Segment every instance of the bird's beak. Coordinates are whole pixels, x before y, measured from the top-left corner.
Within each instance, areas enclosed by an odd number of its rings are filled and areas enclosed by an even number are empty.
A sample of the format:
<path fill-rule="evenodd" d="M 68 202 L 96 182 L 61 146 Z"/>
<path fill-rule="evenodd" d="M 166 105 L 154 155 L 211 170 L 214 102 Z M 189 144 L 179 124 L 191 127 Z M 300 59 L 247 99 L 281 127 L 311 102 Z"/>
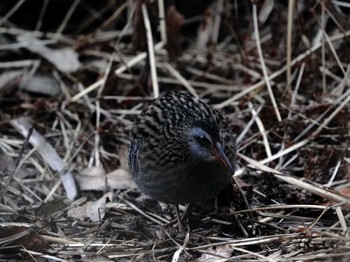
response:
<path fill-rule="evenodd" d="M 218 141 L 213 147 L 211 150 L 214 156 L 221 161 L 224 166 L 225 166 L 233 175 L 235 171 L 233 166 L 225 154 L 222 146 Z"/>

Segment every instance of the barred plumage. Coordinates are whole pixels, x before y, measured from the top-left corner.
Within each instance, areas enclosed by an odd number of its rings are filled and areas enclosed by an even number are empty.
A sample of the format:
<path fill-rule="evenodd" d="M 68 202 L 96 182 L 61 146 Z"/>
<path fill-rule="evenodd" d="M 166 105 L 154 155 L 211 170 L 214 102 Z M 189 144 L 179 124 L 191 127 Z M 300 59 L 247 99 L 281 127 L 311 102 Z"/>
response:
<path fill-rule="evenodd" d="M 225 187 L 234 171 L 236 149 L 234 136 L 230 131 L 227 123 L 219 112 L 202 101 L 182 92 L 165 92 L 144 109 L 133 126 L 131 132 L 131 144 L 129 150 L 129 166 L 134 180 L 142 192 L 151 197 L 166 203 L 179 204 L 200 202 L 213 198 Z"/>

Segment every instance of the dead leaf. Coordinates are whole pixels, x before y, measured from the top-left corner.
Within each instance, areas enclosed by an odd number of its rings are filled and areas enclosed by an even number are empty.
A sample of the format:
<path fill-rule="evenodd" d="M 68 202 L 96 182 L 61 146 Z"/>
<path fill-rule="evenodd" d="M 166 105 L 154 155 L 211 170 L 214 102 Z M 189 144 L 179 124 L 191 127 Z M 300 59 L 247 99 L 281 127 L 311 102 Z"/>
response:
<path fill-rule="evenodd" d="M 75 175 L 76 180 L 78 183 L 81 190 L 98 190 L 103 191 L 109 189 L 117 189 L 121 190 L 126 189 L 131 189 L 136 187 L 132 180 L 130 175 L 127 171 L 123 169 L 119 169 L 115 170 L 111 173 L 105 174 L 105 170 L 101 167 L 94 167 L 87 169 L 83 170 L 79 175 Z"/>
<path fill-rule="evenodd" d="M 49 75 L 35 75 L 31 77 L 22 82 L 21 87 L 23 89 L 27 91 L 33 92 L 46 95 L 55 96 L 60 92 L 60 90 L 59 83 L 54 78 Z"/>
<path fill-rule="evenodd" d="M 35 214 L 38 216 L 49 216 L 56 212 L 65 208 L 66 206 L 66 205 L 63 200 L 59 199 L 55 199 L 50 201 L 44 202 L 35 210 Z"/>
<path fill-rule="evenodd" d="M 210 247 L 205 250 L 205 251 L 206 252 L 201 255 L 202 256 L 193 261 L 198 262 L 211 262 L 218 261 L 219 257 L 226 258 L 230 258 L 232 254 L 233 249 L 232 249 L 231 245 L 227 244 L 228 245 L 222 245 Z M 221 261 L 226 261 L 226 259 L 224 259 Z"/>
<path fill-rule="evenodd" d="M 59 49 L 54 49 L 47 47 L 45 42 L 31 36 L 25 35 L 27 36 L 21 35 L 16 38 L 20 43 L 25 44 L 25 48 L 29 50 L 34 53 L 38 54 L 54 65 L 58 70 L 64 73 L 68 73 L 75 72 L 81 67 L 81 65 L 78 59 L 78 55 L 74 49 L 66 47 Z"/>
<path fill-rule="evenodd" d="M 97 222 L 103 219 L 105 215 L 106 202 L 107 203 L 112 201 L 112 193 L 108 192 L 99 199 L 96 201 L 90 201 L 85 204 L 86 205 L 76 207 L 71 209 L 67 212 L 68 217 L 71 217 L 79 220 L 83 220 L 84 218 L 88 218 L 93 222 Z"/>

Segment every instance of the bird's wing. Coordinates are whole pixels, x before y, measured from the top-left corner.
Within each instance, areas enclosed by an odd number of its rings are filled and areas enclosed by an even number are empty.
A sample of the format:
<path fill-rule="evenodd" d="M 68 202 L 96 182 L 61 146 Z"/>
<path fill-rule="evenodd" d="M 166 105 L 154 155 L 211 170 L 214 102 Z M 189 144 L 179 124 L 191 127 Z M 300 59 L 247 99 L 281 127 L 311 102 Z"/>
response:
<path fill-rule="evenodd" d="M 138 154 L 139 148 L 142 143 L 143 142 L 139 139 L 134 139 L 131 143 L 128 154 L 128 163 L 132 174 L 135 178 L 138 175 L 139 171 Z"/>

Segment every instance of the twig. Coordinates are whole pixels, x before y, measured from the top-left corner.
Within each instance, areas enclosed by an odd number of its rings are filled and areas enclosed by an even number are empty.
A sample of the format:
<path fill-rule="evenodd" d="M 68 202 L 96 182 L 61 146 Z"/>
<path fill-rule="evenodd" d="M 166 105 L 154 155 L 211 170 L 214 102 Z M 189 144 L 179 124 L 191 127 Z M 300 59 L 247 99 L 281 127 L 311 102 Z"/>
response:
<path fill-rule="evenodd" d="M 9 10 L 6 15 L 3 16 L 0 20 L 0 26 L 10 18 L 26 0 L 21 0 L 17 2 L 12 9 Z"/>
<path fill-rule="evenodd" d="M 288 91 L 291 85 L 291 64 L 292 50 L 291 46 L 292 42 L 292 34 L 293 16 L 294 0 L 289 0 L 288 3 L 288 16 L 287 35 L 287 89 Z"/>
<path fill-rule="evenodd" d="M 339 112 L 341 110 L 346 106 L 349 104 L 350 100 L 350 95 L 347 95 L 345 99 L 332 113 L 329 117 L 325 119 L 321 125 L 312 133 L 311 137 L 315 137 L 321 132 L 324 127 L 328 125 Z"/>
<path fill-rule="evenodd" d="M 118 196 L 118 198 L 124 202 L 133 209 L 141 215 L 150 220 L 151 221 L 152 221 L 159 225 L 162 225 L 163 223 L 150 216 L 137 207 L 129 201 Z"/>
<path fill-rule="evenodd" d="M 337 175 L 339 168 L 341 164 L 341 161 L 338 161 L 336 167 L 335 167 L 332 175 L 330 179 L 326 185 L 327 187 L 331 187 L 336 175 Z"/>
<path fill-rule="evenodd" d="M 160 28 L 161 42 L 163 42 L 165 44 L 167 43 L 167 39 L 166 24 L 165 17 L 164 4 L 164 0 L 158 0 L 159 19 Z"/>
<path fill-rule="evenodd" d="M 348 228 L 347 223 L 345 219 L 342 211 L 341 206 L 337 206 L 335 209 L 337 215 L 339 219 L 340 224 L 342 229 L 342 233 L 345 234 L 347 232 Z M 349 199 L 348 201 L 350 201 Z"/>
<path fill-rule="evenodd" d="M 99 100 L 98 99 L 95 103 L 96 113 L 96 118 L 95 135 L 94 144 L 93 149 L 92 147 L 93 153 L 90 155 L 93 156 L 94 161 L 93 165 L 98 167 L 101 166 L 100 159 L 100 141 L 101 139 L 100 134 L 98 130 L 100 126 L 101 116 L 101 109 Z"/>
<path fill-rule="evenodd" d="M 322 37 L 322 47 L 321 51 L 322 57 L 322 65 L 325 69 L 326 67 L 326 58 L 325 51 L 325 37 Z M 322 10 L 321 19 L 321 25 L 322 31 L 324 31 L 325 23 L 325 8 L 324 1 L 321 1 L 321 6 Z M 322 84 L 323 92 L 326 93 L 326 76 L 324 71 L 322 71 Z"/>
<path fill-rule="evenodd" d="M 350 197 L 345 196 L 335 192 L 333 192 L 327 189 L 321 188 L 320 186 L 311 184 L 303 181 L 298 178 L 289 177 L 284 175 L 274 174 L 275 177 L 288 183 L 308 191 L 315 194 L 319 195 L 329 200 L 334 201 L 338 203 L 341 203 L 348 207 L 350 206 Z"/>
<path fill-rule="evenodd" d="M 124 10 L 128 5 L 130 1 L 126 0 L 123 4 L 119 6 L 109 18 L 104 21 L 102 25 L 98 28 L 98 31 L 101 31 L 110 25 Z"/>
<path fill-rule="evenodd" d="M 282 121 L 280 113 L 272 90 L 267 72 L 266 67 L 263 56 L 261 46 L 257 18 L 257 9 L 256 4 L 253 4 L 253 19 L 255 36 L 256 44 L 263 73 L 267 87 L 270 97 L 271 101 L 277 117 L 278 121 L 280 122 Z"/>
<path fill-rule="evenodd" d="M 267 133 L 263 124 L 263 123 L 259 117 L 253 106 L 251 102 L 248 104 L 251 111 L 252 115 L 255 120 L 255 121 L 257 125 L 261 135 L 263 139 L 264 146 L 266 151 L 266 155 L 269 157 L 273 156 L 272 155 L 271 150 L 267 136 Z"/>
<path fill-rule="evenodd" d="M 172 258 L 172 262 L 178 262 L 180 258 L 180 253 L 181 255 L 182 251 L 186 250 L 186 246 L 188 245 L 190 237 L 189 239 L 189 235 L 190 235 L 187 231 L 183 244 L 184 245 L 179 245 L 176 241 L 171 238 L 168 232 L 166 232 L 166 233 L 174 243 L 178 246 L 178 250 L 174 253 Z"/>
<path fill-rule="evenodd" d="M 152 33 L 151 28 L 151 27 L 147 10 L 145 4 L 142 4 L 142 10 L 144 22 L 146 30 L 147 43 L 149 60 L 151 72 L 151 76 L 153 92 L 154 97 L 158 97 L 159 95 L 159 88 L 158 84 L 155 58 Z"/>
<path fill-rule="evenodd" d="M 59 27 L 56 31 L 56 37 L 54 38 L 58 38 L 61 34 L 66 26 L 68 22 L 75 10 L 81 0 L 75 0 L 70 7 L 60 26 Z"/>
<path fill-rule="evenodd" d="M 15 167 L 16 167 L 11 173 L 6 183 L 3 188 L 3 190 L 1 194 L 1 199 L 5 199 L 4 198 L 6 195 L 7 190 L 10 183 L 14 177 L 16 173 L 17 173 L 20 166 L 20 162 L 21 160 L 25 149 L 27 148 L 29 140 L 33 132 L 34 128 L 33 124 L 29 129 L 22 146 L 15 161 Z"/>
<path fill-rule="evenodd" d="M 219 34 L 219 30 L 221 22 L 221 17 L 223 10 L 223 8 L 224 0 L 218 0 L 216 6 L 216 12 L 213 27 L 212 29 L 211 44 L 215 46 L 214 47 L 216 46 Z"/>
<path fill-rule="evenodd" d="M 295 89 L 293 93 L 290 105 L 290 108 L 293 108 L 295 104 L 296 99 L 300 85 L 303 74 L 304 73 L 305 63 L 302 63 L 297 80 L 297 82 L 295 86 Z M 287 118 L 290 119 L 291 115 L 291 111 L 289 111 L 288 116 Z"/>
<path fill-rule="evenodd" d="M 71 172 L 67 170 L 66 165 L 60 157 L 52 146 L 34 129 L 32 132 L 32 135 L 29 139 L 29 141 L 32 145 L 44 159 L 47 164 L 54 170 L 58 172 L 60 176 L 67 195 L 68 199 L 73 200 L 77 195 L 77 189 Z M 26 118 L 20 118 L 9 121 L 14 126 L 16 130 L 24 136 L 28 136 L 27 135 L 31 126 L 29 122 Z"/>
<path fill-rule="evenodd" d="M 258 110 L 255 111 L 255 114 L 251 114 L 252 116 L 248 123 L 247 123 L 245 127 L 240 133 L 236 140 L 237 144 L 241 144 L 240 143 L 245 136 L 250 130 L 250 128 L 255 121 L 255 119 L 259 114 L 262 108 L 263 108 L 262 104 L 258 109 Z"/>
<path fill-rule="evenodd" d="M 14 68 L 18 67 L 20 68 L 25 67 L 29 67 L 34 65 L 40 62 L 40 60 L 18 60 L 18 61 L 0 62 L 0 68 Z"/>
<path fill-rule="evenodd" d="M 37 23 L 35 27 L 35 31 L 39 31 L 41 27 L 44 16 L 47 9 L 47 8 L 49 1 L 50 0 L 44 0 L 44 1 L 41 8 Z"/>
<path fill-rule="evenodd" d="M 189 83 L 172 65 L 168 63 L 164 63 L 164 65 L 169 72 L 189 91 L 192 95 L 198 98 L 199 97 L 197 93 L 194 89 Z"/>
<path fill-rule="evenodd" d="M 55 33 L 43 32 L 26 30 L 10 27 L 12 28 L 4 27 L 0 27 L 0 33 L 4 33 L 13 35 L 17 36 L 24 35 L 30 35 L 31 37 L 38 38 L 44 37 L 47 38 L 52 38 L 52 39 L 44 41 L 44 40 L 41 42 L 50 43 L 56 43 L 58 39 L 59 40 L 63 43 L 70 44 L 74 44 L 76 40 L 73 41 L 73 40 L 67 37 L 62 35 L 58 35 Z"/>
<path fill-rule="evenodd" d="M 336 52 L 333 45 L 331 40 L 324 28 L 322 26 L 322 31 L 325 38 L 331 51 L 332 52 L 335 59 L 340 69 L 344 75 L 345 77 L 346 73 L 346 72 Z"/>
<path fill-rule="evenodd" d="M 207 89 L 213 91 L 217 91 L 221 90 L 228 91 L 239 91 L 243 88 L 241 86 L 231 85 L 211 84 L 211 83 L 189 80 L 185 79 L 187 83 L 189 83 L 190 86 L 195 87 L 199 87 Z M 158 82 L 161 83 L 172 84 L 176 85 L 183 84 L 177 79 L 167 77 L 158 77 Z M 135 77 L 129 74 L 120 74 L 119 77 L 125 79 L 131 80 Z M 131 97 L 132 100 L 135 97 Z"/>
<path fill-rule="evenodd" d="M 219 104 L 218 104 L 214 107 L 221 109 L 229 105 L 233 102 L 239 99 L 247 94 L 264 85 L 267 79 L 263 79 L 257 83 L 247 88 L 244 88 L 244 90 Z M 292 60 L 291 65 L 292 66 L 301 61 L 321 47 L 321 43 L 317 43 L 309 49 Z M 286 64 L 285 66 L 271 74 L 268 78 L 270 81 L 274 79 L 279 76 L 286 71 L 287 67 Z M 334 41 L 350 36 L 350 30 L 343 33 L 341 33 L 333 36 L 329 38 L 331 42 Z"/>
<path fill-rule="evenodd" d="M 77 94 L 70 99 L 69 102 L 76 102 L 78 100 L 82 97 L 86 95 L 96 89 L 100 87 L 105 81 L 105 79 L 101 79 L 99 80 L 87 87 L 82 89 L 82 91 Z"/>
<path fill-rule="evenodd" d="M 249 250 L 237 247 L 232 247 L 233 250 L 239 251 L 243 253 L 249 254 L 255 257 L 259 258 L 259 261 L 265 261 L 274 262 L 277 260 L 273 259 L 272 259 L 268 257 L 257 253 L 258 252 L 249 251 Z"/>

